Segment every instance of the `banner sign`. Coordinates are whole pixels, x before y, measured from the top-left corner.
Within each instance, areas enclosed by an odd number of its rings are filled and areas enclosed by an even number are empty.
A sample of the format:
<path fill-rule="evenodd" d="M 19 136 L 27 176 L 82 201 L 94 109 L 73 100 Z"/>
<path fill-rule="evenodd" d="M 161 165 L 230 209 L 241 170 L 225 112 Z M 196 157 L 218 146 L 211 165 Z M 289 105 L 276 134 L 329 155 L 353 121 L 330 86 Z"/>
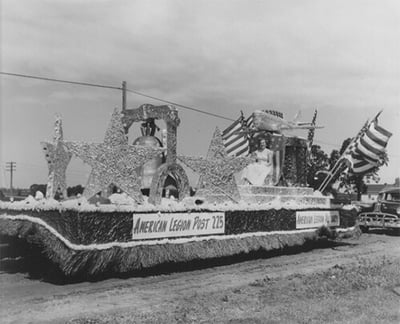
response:
<path fill-rule="evenodd" d="M 296 229 L 313 228 L 317 228 L 321 226 L 339 226 L 340 222 L 339 211 L 328 211 L 296 211 Z"/>
<path fill-rule="evenodd" d="M 207 213 L 194 212 L 190 213 L 173 213 L 163 214 L 159 213 L 145 214 L 133 214 L 133 222 L 132 239 L 136 240 L 173 237 L 196 236 L 200 235 L 221 234 L 225 233 L 225 214 L 222 212 L 213 212 Z"/>

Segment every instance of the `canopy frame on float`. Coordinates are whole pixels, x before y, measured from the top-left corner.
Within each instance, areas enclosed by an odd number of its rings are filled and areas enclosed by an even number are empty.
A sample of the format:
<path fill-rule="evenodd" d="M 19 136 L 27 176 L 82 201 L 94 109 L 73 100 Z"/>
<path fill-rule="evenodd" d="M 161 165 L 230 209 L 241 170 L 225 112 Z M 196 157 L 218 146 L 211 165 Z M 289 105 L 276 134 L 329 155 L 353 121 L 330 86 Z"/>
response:
<path fill-rule="evenodd" d="M 162 119 L 166 123 L 167 129 L 167 145 L 166 162 L 159 167 L 153 177 L 150 188 L 149 198 L 149 202 L 155 205 L 160 205 L 165 182 L 168 176 L 171 176 L 176 182 L 178 194 L 178 199 L 181 200 L 189 195 L 190 190 L 189 185 L 189 181 L 185 171 L 182 166 L 177 163 L 177 127 L 179 126 L 180 122 L 177 109 L 175 107 L 168 105 L 156 106 L 149 104 L 144 104 L 136 109 L 123 109 L 122 112 L 123 115 L 122 120 L 126 133 L 128 133 L 129 129 L 134 122 L 146 121 L 149 119 Z"/>

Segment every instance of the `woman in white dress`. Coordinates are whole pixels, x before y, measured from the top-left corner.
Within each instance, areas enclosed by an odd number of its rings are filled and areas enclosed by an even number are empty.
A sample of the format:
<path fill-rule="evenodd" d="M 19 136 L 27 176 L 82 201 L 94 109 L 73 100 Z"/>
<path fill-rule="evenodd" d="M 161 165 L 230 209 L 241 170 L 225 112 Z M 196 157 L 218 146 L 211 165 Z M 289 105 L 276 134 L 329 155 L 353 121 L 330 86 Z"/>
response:
<path fill-rule="evenodd" d="M 265 181 L 268 176 L 272 171 L 272 160 L 273 152 L 266 147 L 266 143 L 265 139 L 260 139 L 258 145 L 258 149 L 251 154 L 252 157 L 255 157 L 256 162 L 249 165 L 243 170 L 241 179 L 247 184 L 259 186 L 265 185 Z"/>

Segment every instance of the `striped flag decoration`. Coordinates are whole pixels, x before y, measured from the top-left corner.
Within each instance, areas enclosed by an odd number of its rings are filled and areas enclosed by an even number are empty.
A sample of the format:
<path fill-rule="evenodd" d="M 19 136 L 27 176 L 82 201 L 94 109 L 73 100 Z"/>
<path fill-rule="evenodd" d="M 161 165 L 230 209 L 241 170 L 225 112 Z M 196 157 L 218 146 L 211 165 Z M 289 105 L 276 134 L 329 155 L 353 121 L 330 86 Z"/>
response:
<path fill-rule="evenodd" d="M 246 156 L 249 152 L 249 142 L 248 135 L 245 131 L 248 129 L 248 125 L 249 119 L 246 120 L 243 115 L 242 115 L 228 127 L 222 132 L 222 136 L 224 145 L 228 156 Z M 241 133 L 237 132 L 244 131 Z"/>
<path fill-rule="evenodd" d="M 359 155 L 352 155 L 350 159 L 351 167 L 351 173 L 354 174 L 362 174 L 367 173 L 379 165 L 377 163 L 368 161 L 363 159 L 363 157 Z"/>
<path fill-rule="evenodd" d="M 392 135 L 393 134 L 377 124 L 378 122 L 376 117 L 364 130 L 348 148 L 345 158 L 348 159 L 351 165 L 351 173 L 356 174 L 363 174 L 371 171 L 382 164 L 382 156 L 389 140 Z"/>
<path fill-rule="evenodd" d="M 254 129 L 255 125 L 254 127 L 254 118 L 252 113 L 248 118 L 244 120 L 244 124 L 247 128 L 248 129 Z"/>

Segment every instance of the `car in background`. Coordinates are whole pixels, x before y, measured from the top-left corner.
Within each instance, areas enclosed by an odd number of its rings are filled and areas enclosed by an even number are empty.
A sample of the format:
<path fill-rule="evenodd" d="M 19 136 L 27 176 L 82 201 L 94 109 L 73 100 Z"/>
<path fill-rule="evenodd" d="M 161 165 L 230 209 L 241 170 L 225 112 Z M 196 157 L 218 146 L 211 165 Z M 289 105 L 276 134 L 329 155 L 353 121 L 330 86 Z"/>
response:
<path fill-rule="evenodd" d="M 382 190 L 378 195 L 377 201 L 369 207 L 364 208 L 363 207 L 358 215 L 358 222 L 360 229 L 364 232 L 368 232 L 369 229 L 374 228 L 389 229 L 393 229 L 400 233 L 400 188 L 390 188 Z"/>

